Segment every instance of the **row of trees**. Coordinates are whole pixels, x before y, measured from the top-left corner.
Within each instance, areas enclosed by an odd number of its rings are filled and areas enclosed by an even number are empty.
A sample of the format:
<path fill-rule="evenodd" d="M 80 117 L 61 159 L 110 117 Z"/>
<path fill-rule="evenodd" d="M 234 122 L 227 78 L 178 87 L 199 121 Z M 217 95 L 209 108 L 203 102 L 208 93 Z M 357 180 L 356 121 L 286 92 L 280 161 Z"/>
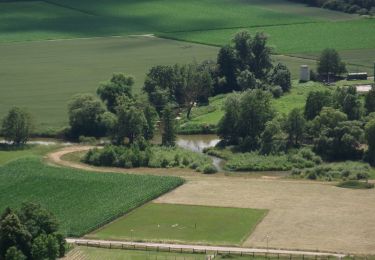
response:
<path fill-rule="evenodd" d="M 49 212 L 41 207 L 40 205 L 31 203 L 25 203 L 17 212 L 7 207 L 0 217 L 0 259 L 9 260 L 24 260 L 28 259 L 33 260 L 42 260 L 46 259 L 53 260 L 64 256 L 66 243 L 63 235 L 57 233 L 58 229 L 58 225 L 54 216 Z"/>
<path fill-rule="evenodd" d="M 357 13 L 363 15 L 367 14 L 371 14 L 374 15 L 375 13 L 375 0 L 291 0 L 297 2 L 305 3 L 309 5 L 316 6 L 328 9 L 350 13 Z"/>
<path fill-rule="evenodd" d="M 286 116 L 277 115 L 271 105 L 271 97 L 268 92 L 261 90 L 248 90 L 241 94 L 234 94 L 228 97 L 224 106 L 225 114 L 219 124 L 218 133 L 226 145 L 236 145 L 243 151 L 258 151 L 262 154 L 277 154 L 286 152 L 290 148 L 297 148 L 303 145 L 312 145 L 315 152 L 328 161 L 358 159 L 363 157 L 363 144 L 367 143 L 369 147 L 366 159 L 373 164 L 375 160 L 375 123 L 375 88 L 366 95 L 364 107 L 361 103 L 355 87 L 347 88 L 338 88 L 334 91 L 313 91 L 309 93 L 304 110 L 300 109 L 294 109 Z"/>

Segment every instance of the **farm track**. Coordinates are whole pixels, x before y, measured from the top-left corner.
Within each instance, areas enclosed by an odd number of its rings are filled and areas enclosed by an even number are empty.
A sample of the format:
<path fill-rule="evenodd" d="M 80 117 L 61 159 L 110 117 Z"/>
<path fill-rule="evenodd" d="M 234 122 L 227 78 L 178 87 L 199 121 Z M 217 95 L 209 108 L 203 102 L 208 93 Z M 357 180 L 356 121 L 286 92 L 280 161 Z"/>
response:
<path fill-rule="evenodd" d="M 375 218 L 375 208 L 368 206 L 375 204 L 375 190 L 355 190 L 338 188 L 329 183 L 298 180 L 259 178 L 230 177 L 220 173 L 209 176 L 182 169 L 126 169 L 93 167 L 78 163 L 65 161 L 61 157 L 71 152 L 84 151 L 91 148 L 90 146 L 70 146 L 47 155 L 46 162 L 56 165 L 100 172 L 109 172 L 181 176 L 187 180 L 185 184 L 153 201 L 157 203 L 164 203 L 194 205 L 265 209 L 269 209 L 269 213 L 246 240 L 242 246 L 246 248 L 266 248 L 266 237 L 269 237 L 269 247 L 295 250 L 337 252 L 356 254 L 375 255 Z"/>

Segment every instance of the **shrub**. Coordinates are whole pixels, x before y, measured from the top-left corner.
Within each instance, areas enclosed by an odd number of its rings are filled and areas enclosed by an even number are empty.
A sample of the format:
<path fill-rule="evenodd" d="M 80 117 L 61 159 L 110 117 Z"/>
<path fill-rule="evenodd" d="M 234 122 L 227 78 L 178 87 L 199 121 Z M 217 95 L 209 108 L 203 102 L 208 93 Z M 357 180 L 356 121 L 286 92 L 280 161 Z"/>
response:
<path fill-rule="evenodd" d="M 206 174 L 212 174 L 217 173 L 217 168 L 215 166 L 211 165 L 205 165 L 203 169 L 203 173 Z"/>
<path fill-rule="evenodd" d="M 374 188 L 374 184 L 370 183 L 353 180 L 348 180 L 350 181 L 345 181 L 341 182 L 336 186 L 339 187 L 344 188 L 359 189 L 370 189 Z"/>
<path fill-rule="evenodd" d="M 97 141 L 95 137 L 91 137 L 81 136 L 79 138 L 79 143 L 94 145 L 97 144 Z"/>

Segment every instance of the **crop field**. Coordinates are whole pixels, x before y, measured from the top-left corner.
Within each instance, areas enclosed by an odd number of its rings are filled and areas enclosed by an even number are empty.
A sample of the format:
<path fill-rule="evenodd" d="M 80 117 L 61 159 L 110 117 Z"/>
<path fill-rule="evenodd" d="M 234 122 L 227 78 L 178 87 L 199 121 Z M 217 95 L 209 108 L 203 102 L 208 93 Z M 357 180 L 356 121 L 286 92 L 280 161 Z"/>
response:
<path fill-rule="evenodd" d="M 153 199 L 183 183 L 182 179 L 175 177 L 170 177 L 127 175 L 110 173 L 106 174 L 93 173 L 65 168 L 52 167 L 43 164 L 38 157 L 31 157 L 17 160 L 0 167 L 0 213 L 7 207 L 18 208 L 23 202 L 27 201 L 39 203 L 44 207 L 53 212 L 60 222 L 60 231 L 69 236 L 80 236 L 104 224 Z"/>
<path fill-rule="evenodd" d="M 86 247 L 81 246 L 73 249 L 68 255 L 68 259 L 81 259 L 100 260 L 104 259 L 119 260 L 178 260 L 205 260 L 206 256 L 203 254 L 195 254 L 173 253 L 162 252 L 146 251 L 137 251 L 117 249 L 110 249 L 98 248 Z"/>
<path fill-rule="evenodd" d="M 274 47 L 274 52 L 279 53 L 296 53 L 319 52 L 325 48 L 334 48 L 338 50 L 369 49 L 374 48 L 375 32 L 375 19 L 362 19 L 360 20 L 324 23 L 310 23 L 270 26 L 266 27 L 246 28 L 242 28 L 254 33 L 259 32 L 265 32 L 269 37 L 270 45 Z M 233 35 L 241 29 L 228 29 L 204 31 L 195 31 L 166 34 L 166 37 L 169 37 L 182 40 L 214 45 L 222 45 L 230 43 L 228 39 L 232 39 Z"/>
<path fill-rule="evenodd" d="M 25 107 L 33 115 L 38 128 L 59 127 L 67 125 L 67 103 L 72 96 L 77 93 L 95 93 L 100 83 L 109 79 L 114 72 L 123 72 L 136 78 L 136 82 L 133 88 L 135 93 L 140 93 L 146 73 L 152 66 L 157 65 L 192 62 L 193 60 L 200 61 L 207 59 L 215 59 L 217 52 L 217 48 L 206 46 L 148 37 L 129 37 L 125 38 L 101 38 L 85 40 L 72 40 L 49 42 L 36 42 L 5 44 L 0 44 L 0 55 L 5 62 L 0 63 L 1 94 L 0 99 L 0 119 L 14 105 Z"/>
<path fill-rule="evenodd" d="M 368 205 L 375 204 L 375 190 L 357 190 L 338 188 L 332 184 L 326 183 L 286 180 L 252 179 L 247 179 L 240 177 L 221 177 L 219 178 L 204 178 L 190 181 L 177 189 L 159 198 L 154 202 L 161 203 L 170 203 L 222 207 L 257 208 L 269 209 L 268 215 L 257 226 L 255 230 L 244 243 L 242 246 L 266 248 L 268 235 L 269 239 L 269 248 L 284 248 L 306 250 L 317 250 L 339 252 L 348 252 L 362 254 L 375 254 L 375 221 L 374 216 L 375 208 Z"/>
<path fill-rule="evenodd" d="M 265 1 L 255 0 L 244 1 L 238 0 L 231 1 L 221 0 L 216 1 L 208 0 L 195 0 L 189 1 L 179 0 L 133 1 L 109 0 L 104 2 L 99 0 L 51 0 L 47 1 L 15 2 L 0 3 L 0 41 L 18 41 L 103 36 L 189 31 L 276 25 L 281 24 L 310 23 L 308 22 L 347 20 L 355 19 L 355 16 L 314 8 L 308 8 L 303 5 L 280 0 Z"/>
<path fill-rule="evenodd" d="M 200 243 L 222 245 L 240 245 L 254 229 L 256 225 L 260 222 L 267 212 L 266 210 L 254 209 L 223 208 L 182 205 L 164 204 L 156 204 L 150 203 L 132 212 L 87 236 L 88 237 L 97 239 L 149 241 L 174 241 Z"/>

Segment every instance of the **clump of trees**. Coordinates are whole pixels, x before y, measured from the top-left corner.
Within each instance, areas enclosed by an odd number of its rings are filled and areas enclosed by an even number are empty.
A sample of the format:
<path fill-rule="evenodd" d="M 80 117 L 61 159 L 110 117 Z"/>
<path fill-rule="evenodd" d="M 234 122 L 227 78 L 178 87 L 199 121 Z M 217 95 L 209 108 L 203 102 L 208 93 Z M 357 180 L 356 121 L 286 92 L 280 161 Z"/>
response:
<path fill-rule="evenodd" d="M 271 53 L 272 49 L 267 44 L 267 38 L 265 34 L 257 33 L 253 38 L 248 31 L 243 31 L 236 34 L 232 40 L 233 44 L 222 47 L 218 53 L 216 69 L 211 72 L 214 80 L 214 94 L 227 93 L 234 91 L 242 91 L 250 89 L 257 89 L 270 90 L 275 96 L 279 96 L 284 92 L 288 92 L 291 87 L 291 75 L 289 70 L 284 64 L 279 64 L 274 67 L 272 63 Z"/>
<path fill-rule="evenodd" d="M 375 0 L 293 0 L 291 1 L 305 3 L 314 6 L 320 7 L 337 11 L 340 11 L 348 13 L 357 13 L 361 15 L 364 15 L 369 14 L 374 15 L 375 13 Z"/>
<path fill-rule="evenodd" d="M 55 259 L 63 257 L 65 254 L 65 240 L 63 236 L 57 232 L 58 230 L 58 225 L 54 216 L 49 212 L 41 207 L 40 205 L 31 203 L 25 203 L 17 212 L 7 207 L 0 217 L 0 259 L 11 260 L 24 260 L 29 259 L 33 260 L 46 259 Z"/>
<path fill-rule="evenodd" d="M 4 118 L 2 122 L 1 134 L 4 136 L 5 140 L 17 146 L 26 144 L 30 136 L 34 126 L 32 118 L 30 114 L 26 111 L 18 107 L 13 107 Z"/>

